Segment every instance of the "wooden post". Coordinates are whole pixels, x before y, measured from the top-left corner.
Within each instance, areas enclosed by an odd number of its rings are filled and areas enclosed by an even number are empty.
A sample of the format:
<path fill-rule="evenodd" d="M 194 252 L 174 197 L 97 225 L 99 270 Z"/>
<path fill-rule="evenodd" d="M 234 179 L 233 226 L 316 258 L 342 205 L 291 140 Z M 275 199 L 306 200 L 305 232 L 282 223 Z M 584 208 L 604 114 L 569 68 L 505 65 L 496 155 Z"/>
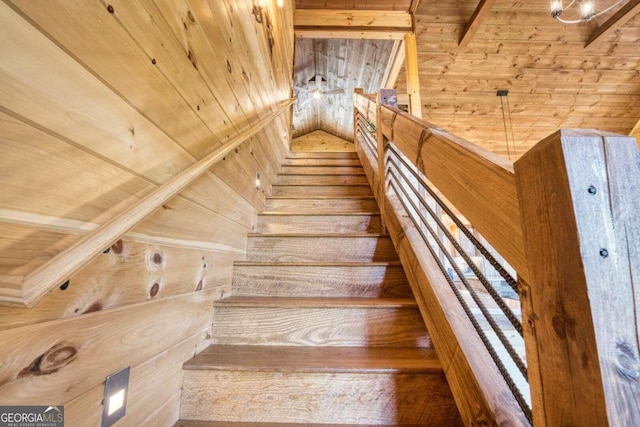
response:
<path fill-rule="evenodd" d="M 422 118 L 422 113 L 420 93 L 420 87 L 417 54 L 417 43 L 415 33 L 409 33 L 405 35 L 405 59 L 407 88 L 407 92 L 409 95 L 409 106 L 410 112 L 414 117 Z"/>
<path fill-rule="evenodd" d="M 354 112 L 353 110 L 354 118 L 353 122 L 354 126 L 354 147 L 356 152 L 358 152 L 359 143 L 357 138 L 358 132 L 358 110 L 355 104 L 355 101 L 356 97 L 354 96 Z M 360 95 L 364 95 L 364 89 L 362 88 L 354 88 L 354 95 Z"/>
<path fill-rule="evenodd" d="M 590 131 L 563 130 L 542 141 L 514 164 L 529 275 L 528 282 L 521 287 L 523 316 L 533 402 L 533 418 L 535 426 L 638 426 L 640 422 L 640 158 L 634 138 Z"/>
<path fill-rule="evenodd" d="M 381 217 L 382 232 L 386 234 L 385 211 L 386 176 L 385 165 L 385 150 L 386 141 L 382 130 L 381 97 L 380 93 L 378 93 L 376 99 L 376 136 L 378 160 L 378 186 L 377 193 L 378 197 L 377 199 Z"/>

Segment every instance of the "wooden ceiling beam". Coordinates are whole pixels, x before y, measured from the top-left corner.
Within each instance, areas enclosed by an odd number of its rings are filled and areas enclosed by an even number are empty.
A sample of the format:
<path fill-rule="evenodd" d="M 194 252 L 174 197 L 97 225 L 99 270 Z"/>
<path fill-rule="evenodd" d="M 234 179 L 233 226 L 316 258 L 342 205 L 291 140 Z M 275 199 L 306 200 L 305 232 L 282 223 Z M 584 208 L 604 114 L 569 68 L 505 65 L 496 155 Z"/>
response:
<path fill-rule="evenodd" d="M 420 1 L 421 0 L 412 0 L 410 5 L 408 9 L 408 12 L 412 15 L 414 15 L 419 5 Z"/>
<path fill-rule="evenodd" d="M 386 88 L 393 88 L 405 61 L 405 49 L 403 40 L 396 40 L 393 47 L 383 78 L 381 87 Z"/>
<path fill-rule="evenodd" d="M 296 37 L 309 38 L 336 38 L 359 39 L 387 39 L 402 40 L 405 35 L 413 30 L 413 16 L 408 12 L 398 11 L 352 10 L 306 9 L 296 9 L 294 19 L 294 29 Z"/>
<path fill-rule="evenodd" d="M 481 0 L 476 8 L 473 13 L 470 19 L 465 26 L 462 36 L 459 42 L 459 47 L 465 47 L 468 45 L 486 17 L 496 0 Z"/>
<path fill-rule="evenodd" d="M 294 26 L 301 26 L 355 27 L 411 29 L 412 25 L 412 17 L 410 13 L 401 11 L 349 10 L 311 9 L 296 9 L 294 17 Z"/>
<path fill-rule="evenodd" d="M 585 46 L 586 48 L 607 36 L 626 23 L 631 18 L 640 12 L 640 0 L 631 0 L 624 5 L 613 15 L 593 32 L 590 37 Z"/>
<path fill-rule="evenodd" d="M 635 137 L 639 146 L 640 146 L 640 120 L 638 120 L 638 121 L 630 133 L 629 136 Z"/>
<path fill-rule="evenodd" d="M 296 38 L 329 39 L 359 39 L 382 40 L 403 40 L 405 35 L 410 33 L 412 31 L 371 30 L 356 28 L 352 29 L 338 28 L 300 28 L 296 27 L 294 31 Z"/>

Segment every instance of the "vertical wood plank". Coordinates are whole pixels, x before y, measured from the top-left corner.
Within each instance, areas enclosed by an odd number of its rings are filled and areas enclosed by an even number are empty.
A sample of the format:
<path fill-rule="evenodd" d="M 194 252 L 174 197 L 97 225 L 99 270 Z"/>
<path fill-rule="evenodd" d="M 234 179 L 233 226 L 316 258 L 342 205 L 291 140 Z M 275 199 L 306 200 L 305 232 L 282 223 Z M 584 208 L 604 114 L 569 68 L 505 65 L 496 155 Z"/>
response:
<path fill-rule="evenodd" d="M 537 361 L 540 376 L 530 384 L 541 401 L 534 402 L 534 424 L 539 425 L 578 425 L 582 426 L 633 425 L 640 423 L 640 361 L 639 357 L 640 317 L 637 311 L 640 301 L 640 248 L 640 175 L 638 150 L 634 138 L 594 132 L 563 130 L 541 142 L 515 163 L 515 168 L 529 272 L 528 304 L 523 305 L 523 314 L 529 321 L 535 334 L 527 327 L 526 345 L 529 363 Z"/>
<path fill-rule="evenodd" d="M 415 33 L 410 33 L 405 36 L 405 62 L 407 85 L 407 93 L 409 94 L 410 110 L 411 114 L 418 118 L 422 118 L 422 108 L 420 92 L 420 85 L 418 63 L 417 43 Z"/>

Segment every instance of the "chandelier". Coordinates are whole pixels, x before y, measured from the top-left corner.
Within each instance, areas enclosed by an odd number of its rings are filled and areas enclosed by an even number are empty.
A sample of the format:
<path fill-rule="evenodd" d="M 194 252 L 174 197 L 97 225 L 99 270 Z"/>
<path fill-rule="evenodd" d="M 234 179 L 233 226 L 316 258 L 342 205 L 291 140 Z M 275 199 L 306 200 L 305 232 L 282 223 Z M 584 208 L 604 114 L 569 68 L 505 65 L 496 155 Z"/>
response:
<path fill-rule="evenodd" d="M 612 10 L 625 0 L 617 0 L 610 6 L 600 11 L 596 11 L 595 4 L 595 0 L 572 0 L 565 8 L 562 0 L 550 0 L 551 10 L 551 16 L 561 23 L 568 24 L 576 24 L 589 21 Z M 575 9 L 579 4 L 580 14 L 578 19 L 563 19 L 561 16 L 565 10 Z M 577 12 L 572 15 L 577 16 Z"/>

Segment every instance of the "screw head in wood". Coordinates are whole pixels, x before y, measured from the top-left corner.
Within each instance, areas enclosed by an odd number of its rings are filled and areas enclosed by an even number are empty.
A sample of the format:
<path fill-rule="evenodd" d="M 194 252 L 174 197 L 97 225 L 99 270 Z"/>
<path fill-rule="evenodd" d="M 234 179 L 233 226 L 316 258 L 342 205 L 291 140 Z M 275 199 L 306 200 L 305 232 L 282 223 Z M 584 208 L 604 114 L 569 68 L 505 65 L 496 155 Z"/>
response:
<path fill-rule="evenodd" d="M 108 5 L 107 8 L 108 12 L 112 14 L 114 13 L 114 9 L 112 5 Z"/>
<path fill-rule="evenodd" d="M 597 189 L 593 186 L 589 186 L 588 189 L 588 193 L 592 195 L 595 195 L 597 193 Z"/>
<path fill-rule="evenodd" d="M 604 258 L 608 257 L 608 251 L 606 249 L 602 248 L 599 252 L 600 256 Z"/>

